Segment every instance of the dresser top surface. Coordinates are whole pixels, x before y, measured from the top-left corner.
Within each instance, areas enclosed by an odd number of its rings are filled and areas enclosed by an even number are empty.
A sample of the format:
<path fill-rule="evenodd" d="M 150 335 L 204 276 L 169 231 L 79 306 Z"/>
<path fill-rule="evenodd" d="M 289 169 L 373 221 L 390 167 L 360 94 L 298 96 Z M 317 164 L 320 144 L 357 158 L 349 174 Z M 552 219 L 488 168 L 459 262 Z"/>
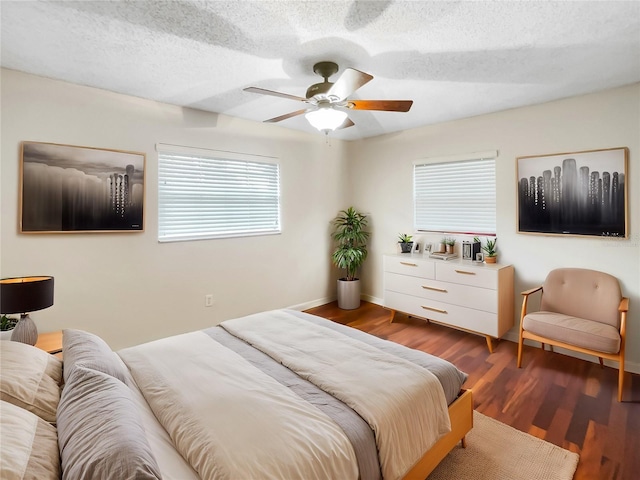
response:
<path fill-rule="evenodd" d="M 509 264 L 504 264 L 500 263 L 490 264 L 463 259 L 459 257 L 447 260 L 435 258 L 430 258 L 428 254 L 414 253 L 388 253 L 383 256 L 401 260 L 424 261 L 442 264 L 460 266 L 479 268 L 483 268 L 491 270 L 498 270 L 512 266 Z"/>

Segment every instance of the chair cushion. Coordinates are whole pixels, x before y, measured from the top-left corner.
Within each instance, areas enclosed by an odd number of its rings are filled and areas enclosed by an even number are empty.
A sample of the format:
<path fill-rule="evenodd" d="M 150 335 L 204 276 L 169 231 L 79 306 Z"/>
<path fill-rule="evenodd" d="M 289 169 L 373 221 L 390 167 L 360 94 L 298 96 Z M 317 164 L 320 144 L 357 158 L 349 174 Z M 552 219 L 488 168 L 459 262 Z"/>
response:
<path fill-rule="evenodd" d="M 622 296 L 618 279 L 606 273 L 587 269 L 569 268 L 554 269 L 549 273 L 543 285 L 543 292 L 539 310 L 562 313 L 574 317 L 596 321 L 610 325 L 618 329 L 620 320 L 618 309 Z"/>
<path fill-rule="evenodd" d="M 598 322 L 557 313 L 545 311 L 540 311 L 524 316 L 523 325 L 524 330 L 540 336 L 580 347 L 605 353 L 618 353 L 620 349 L 620 336 L 618 330 L 610 325 Z"/>

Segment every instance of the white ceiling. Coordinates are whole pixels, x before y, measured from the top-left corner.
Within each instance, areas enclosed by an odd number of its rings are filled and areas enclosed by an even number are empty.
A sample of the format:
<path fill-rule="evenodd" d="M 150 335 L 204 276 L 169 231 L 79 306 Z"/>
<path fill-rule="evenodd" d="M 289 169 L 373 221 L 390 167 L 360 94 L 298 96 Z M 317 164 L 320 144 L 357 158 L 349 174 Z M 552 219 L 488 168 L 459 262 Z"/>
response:
<path fill-rule="evenodd" d="M 1 0 L 1 67 L 145 98 L 260 121 L 306 107 L 302 102 L 244 92 L 243 87 L 255 86 L 304 97 L 307 86 L 323 80 L 311 71 L 317 61 L 328 60 L 372 74 L 375 78 L 349 98 L 362 99 L 411 99 L 415 101 L 409 113 L 349 111 L 355 126 L 329 134 L 337 138 L 350 140 L 598 91 L 640 81 L 640 2 L 552 1 L 517 2 L 373 1 L 84 1 L 46 2 Z M 317 133 L 302 115 L 275 125 Z"/>

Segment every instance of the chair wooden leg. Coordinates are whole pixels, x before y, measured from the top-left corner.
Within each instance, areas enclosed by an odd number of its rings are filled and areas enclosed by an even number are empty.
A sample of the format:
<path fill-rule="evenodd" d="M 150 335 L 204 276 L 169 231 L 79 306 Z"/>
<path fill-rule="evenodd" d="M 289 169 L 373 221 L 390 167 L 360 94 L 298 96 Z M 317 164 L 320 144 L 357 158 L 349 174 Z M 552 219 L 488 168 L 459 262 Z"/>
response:
<path fill-rule="evenodd" d="M 462 448 L 466 448 L 466 436 L 463 436 L 461 440 L 461 444 Z"/>
<path fill-rule="evenodd" d="M 517 368 L 521 368 L 522 359 L 523 341 L 522 335 L 521 337 L 520 335 L 518 346 L 517 364 Z"/>
<path fill-rule="evenodd" d="M 553 347 L 553 345 L 549 345 L 550 349 L 550 352 L 554 353 L 552 352 L 554 352 Z"/>
<path fill-rule="evenodd" d="M 541 348 L 544 352 L 545 348 L 545 344 L 543 343 L 541 343 Z"/>
<path fill-rule="evenodd" d="M 601 368 L 604 368 L 604 364 L 603 359 L 602 357 L 598 357 L 599 359 L 600 364 Z"/>
<path fill-rule="evenodd" d="M 618 392 L 618 402 L 622 402 L 624 379 L 625 370 L 624 372 L 624 356 L 620 361 L 619 367 Z"/>

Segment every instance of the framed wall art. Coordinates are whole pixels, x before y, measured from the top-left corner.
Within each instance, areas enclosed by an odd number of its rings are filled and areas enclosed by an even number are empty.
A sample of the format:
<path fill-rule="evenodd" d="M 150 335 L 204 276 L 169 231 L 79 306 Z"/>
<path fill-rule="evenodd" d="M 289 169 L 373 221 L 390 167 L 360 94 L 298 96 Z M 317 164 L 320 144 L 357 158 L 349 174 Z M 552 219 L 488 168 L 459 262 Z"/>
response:
<path fill-rule="evenodd" d="M 518 232 L 557 235 L 572 235 L 627 238 L 627 176 L 628 148 L 616 148 L 568 153 L 517 157 L 518 201 Z"/>
<path fill-rule="evenodd" d="M 145 153 L 35 142 L 23 142 L 21 150 L 20 219 L 20 232 L 27 233 L 108 232 L 138 232 L 144 230 Z"/>

